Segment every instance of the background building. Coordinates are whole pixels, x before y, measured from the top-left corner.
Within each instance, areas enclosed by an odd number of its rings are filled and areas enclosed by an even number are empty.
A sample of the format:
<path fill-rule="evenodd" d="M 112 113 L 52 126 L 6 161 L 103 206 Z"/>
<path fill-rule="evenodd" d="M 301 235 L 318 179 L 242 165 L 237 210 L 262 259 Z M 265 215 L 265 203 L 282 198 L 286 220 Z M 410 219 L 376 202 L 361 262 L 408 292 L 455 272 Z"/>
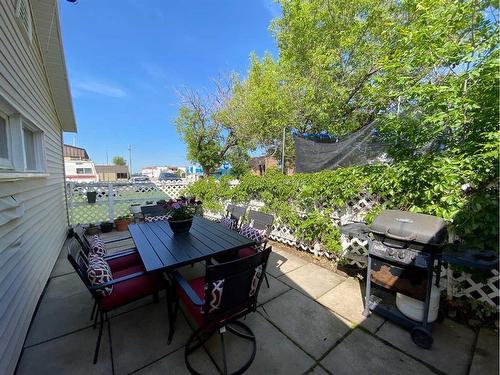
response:
<path fill-rule="evenodd" d="M 96 165 L 95 167 L 98 177 L 99 182 L 126 182 L 130 179 L 128 166 L 124 165 Z"/>
<path fill-rule="evenodd" d="M 64 162 L 65 178 L 67 181 L 80 182 L 96 182 L 99 180 L 94 162 L 89 158 L 88 154 L 84 148 L 77 147 L 69 145 L 64 145 L 63 151 L 64 153 Z"/>

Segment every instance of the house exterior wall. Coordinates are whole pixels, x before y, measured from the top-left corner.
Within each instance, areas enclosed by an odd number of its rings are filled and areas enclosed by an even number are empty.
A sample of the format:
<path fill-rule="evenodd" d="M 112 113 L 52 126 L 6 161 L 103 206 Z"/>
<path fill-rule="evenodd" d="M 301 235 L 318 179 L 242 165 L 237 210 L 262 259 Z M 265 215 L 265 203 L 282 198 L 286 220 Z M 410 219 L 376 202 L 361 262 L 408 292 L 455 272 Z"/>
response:
<path fill-rule="evenodd" d="M 44 132 L 44 147 L 46 163 L 46 172 L 36 177 L 21 176 L 21 178 L 8 180 L 3 173 L 0 179 L 0 211 L 9 202 L 18 202 L 20 217 L 0 223 L 0 374 L 13 374 L 27 331 L 38 301 L 65 240 L 68 225 L 67 220 L 64 186 L 64 173 L 62 139 L 62 125 L 59 121 L 42 56 L 42 50 L 34 29 L 31 43 L 23 33 L 15 14 L 17 0 L 1 0 L 0 5 L 0 98 Z"/>

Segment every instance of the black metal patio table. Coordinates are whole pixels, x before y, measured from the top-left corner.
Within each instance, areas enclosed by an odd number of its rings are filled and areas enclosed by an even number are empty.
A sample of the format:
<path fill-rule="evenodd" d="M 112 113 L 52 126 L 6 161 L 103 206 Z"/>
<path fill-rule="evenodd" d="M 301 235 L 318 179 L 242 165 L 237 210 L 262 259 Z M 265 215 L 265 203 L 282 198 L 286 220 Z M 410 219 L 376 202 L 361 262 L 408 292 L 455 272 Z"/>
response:
<path fill-rule="evenodd" d="M 249 239 L 219 224 L 200 217 L 194 217 L 192 226 L 189 232 L 174 234 L 166 221 L 161 221 L 129 225 L 129 230 L 144 265 L 148 272 L 163 270 L 168 271 L 185 265 L 192 264 L 205 260 L 209 260 L 215 256 L 234 251 L 246 247 L 255 245 L 255 241 Z"/>

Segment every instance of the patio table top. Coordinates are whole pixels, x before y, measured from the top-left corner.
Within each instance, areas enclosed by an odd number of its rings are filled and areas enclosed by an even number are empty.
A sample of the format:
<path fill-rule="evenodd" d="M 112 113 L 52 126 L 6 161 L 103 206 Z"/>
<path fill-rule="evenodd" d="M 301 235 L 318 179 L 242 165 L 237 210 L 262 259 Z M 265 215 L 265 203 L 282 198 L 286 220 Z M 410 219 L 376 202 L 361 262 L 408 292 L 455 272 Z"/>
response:
<path fill-rule="evenodd" d="M 232 230 L 204 218 L 194 217 L 191 229 L 185 233 L 173 233 L 167 221 L 161 221 L 128 225 L 131 235 L 147 271 L 152 271 L 174 269 L 187 264 L 192 264 L 228 252 L 254 245 L 255 241 L 249 239 Z"/>

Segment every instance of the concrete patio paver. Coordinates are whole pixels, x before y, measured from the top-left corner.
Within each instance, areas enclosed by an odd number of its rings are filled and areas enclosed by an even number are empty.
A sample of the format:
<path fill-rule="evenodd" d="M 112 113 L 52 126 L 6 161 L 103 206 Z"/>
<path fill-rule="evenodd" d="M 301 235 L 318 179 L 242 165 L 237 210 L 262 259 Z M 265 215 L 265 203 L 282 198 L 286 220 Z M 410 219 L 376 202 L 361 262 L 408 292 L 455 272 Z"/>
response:
<path fill-rule="evenodd" d="M 304 373 L 314 365 L 314 360 L 295 345 L 258 313 L 249 315 L 242 322 L 248 326 L 253 332 L 256 338 L 257 350 L 255 359 L 245 374 L 284 374 L 291 375 Z M 244 364 L 251 354 L 251 343 L 228 333 L 225 336 L 225 344 L 228 361 L 228 372 L 232 372 Z M 216 334 L 209 341 L 206 346 L 212 356 L 218 365 L 222 368 L 222 355 L 220 343 L 220 337 Z"/>
<path fill-rule="evenodd" d="M 384 319 L 377 315 L 373 314 L 368 318 L 364 317 L 362 313 L 364 309 L 364 288 L 362 283 L 358 280 L 354 278 L 349 278 L 319 298 L 317 301 L 355 324 L 358 324 L 367 329 L 371 332 L 375 332 L 383 323 Z"/>
<path fill-rule="evenodd" d="M 188 375 L 190 374 L 186 367 L 184 360 L 184 346 L 176 351 L 145 367 L 136 372 L 132 373 L 136 375 L 166 375 L 170 374 L 181 375 Z M 203 374 L 210 375 L 219 375 L 214 365 L 204 350 L 200 350 L 192 356 L 192 362 L 193 367 L 200 370 Z"/>
<path fill-rule="evenodd" d="M 259 292 L 258 299 L 259 304 L 263 304 L 285 292 L 290 289 L 290 287 L 272 276 L 267 274 L 268 281 L 270 286 L 268 288 L 265 280 L 263 280 L 261 288 Z"/>
<path fill-rule="evenodd" d="M 269 258 L 266 270 L 268 273 L 275 277 L 278 277 L 296 269 L 307 264 L 307 261 L 298 257 L 282 251 L 272 251 Z"/>
<path fill-rule="evenodd" d="M 499 334 L 491 329 L 483 328 L 480 329 L 470 371 L 469 375 L 499 375 Z"/>
<path fill-rule="evenodd" d="M 88 291 L 76 273 L 57 277 L 50 279 L 47 289 L 32 323 L 25 345 L 28 346 L 60 336 L 92 325 L 92 322 L 89 320 L 93 302 Z"/>
<path fill-rule="evenodd" d="M 435 374 L 432 371 L 422 364 L 401 352 L 387 345 L 359 329 L 356 329 L 331 351 L 320 363 L 330 372 L 337 375 L 350 374 L 369 374 L 390 375 L 411 374 L 420 375 Z"/>
<path fill-rule="evenodd" d="M 170 345 L 167 344 L 168 326 L 168 317 L 165 299 L 158 303 L 154 303 L 111 319 L 111 338 L 112 342 L 115 372 L 116 375 L 127 374 L 141 368 L 159 359 L 167 354 L 176 350 L 184 345 L 192 332 L 181 313 L 177 317 L 175 334 Z"/>
<path fill-rule="evenodd" d="M 17 375 L 51 375 L 60 374 L 83 375 L 107 375 L 112 374 L 112 368 L 107 328 L 104 328 L 98 362 L 95 366 L 92 361 L 93 361 L 94 350 L 97 337 L 97 331 L 90 328 L 37 345 L 24 349 L 23 354 L 18 366 Z"/>
<path fill-rule="evenodd" d="M 315 299 L 324 294 L 345 280 L 345 278 L 329 270 L 311 263 L 305 265 L 279 277 L 280 280 L 292 287 Z"/>
<path fill-rule="evenodd" d="M 259 311 L 305 351 L 310 355 L 317 359 L 321 357 L 327 351 L 341 338 L 350 330 L 350 323 L 318 303 L 295 290 L 291 290 L 274 299 L 261 307 Z"/>
<path fill-rule="evenodd" d="M 460 375 L 467 374 L 468 368 L 471 362 L 474 345 L 475 335 L 474 331 L 467 327 L 450 320 L 446 319 L 441 323 L 435 323 L 432 327 L 434 342 L 430 350 L 422 349 L 414 344 L 408 331 L 390 322 L 386 321 L 377 333 L 378 336 L 412 356 L 419 359 L 448 374 L 453 375 Z"/>

